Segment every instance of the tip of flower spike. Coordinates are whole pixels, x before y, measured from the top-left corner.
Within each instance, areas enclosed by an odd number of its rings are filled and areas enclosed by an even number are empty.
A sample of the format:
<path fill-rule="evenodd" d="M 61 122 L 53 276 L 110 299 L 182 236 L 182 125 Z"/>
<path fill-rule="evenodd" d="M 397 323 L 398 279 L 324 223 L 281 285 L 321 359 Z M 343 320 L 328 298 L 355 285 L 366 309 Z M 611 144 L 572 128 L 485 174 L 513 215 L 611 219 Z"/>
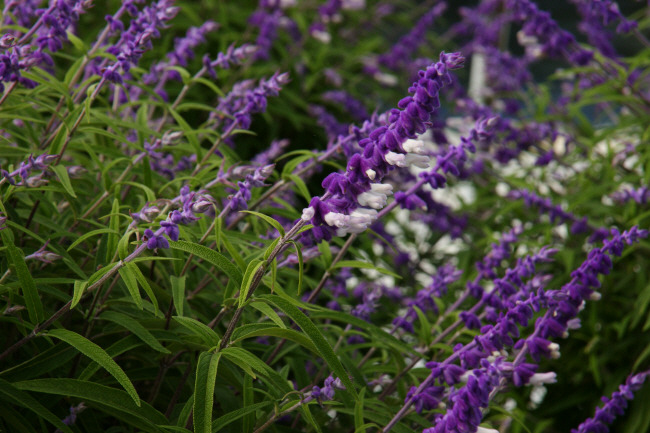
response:
<path fill-rule="evenodd" d="M 443 51 L 440 55 L 440 61 L 446 64 L 448 69 L 456 69 L 460 68 L 464 66 L 465 58 L 460 52 L 450 53 L 446 53 Z"/>

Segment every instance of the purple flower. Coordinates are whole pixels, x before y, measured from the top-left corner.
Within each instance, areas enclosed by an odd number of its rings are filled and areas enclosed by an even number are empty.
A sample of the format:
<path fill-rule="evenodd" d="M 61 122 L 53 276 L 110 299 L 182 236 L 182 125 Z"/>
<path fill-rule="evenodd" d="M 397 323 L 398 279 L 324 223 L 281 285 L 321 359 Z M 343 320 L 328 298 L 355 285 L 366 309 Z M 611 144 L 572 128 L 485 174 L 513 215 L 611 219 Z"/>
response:
<path fill-rule="evenodd" d="M 448 71 L 462 66 L 464 59 L 459 53 L 447 54 L 443 52 L 440 56 L 440 61 L 419 72 L 419 79 L 408 89 L 412 95 L 401 100 L 398 105 L 399 109 L 393 109 L 390 114 L 387 125 L 376 128 L 364 139 L 359 142 L 364 151 L 360 154 L 355 154 L 350 158 L 345 175 L 349 186 L 343 194 L 333 194 L 325 199 L 329 211 L 322 217 L 329 226 L 337 229 L 337 233 L 340 237 L 348 233 L 361 233 L 376 219 L 376 209 L 383 207 L 385 197 L 390 190 L 387 185 L 379 183 L 394 166 L 428 166 L 428 156 L 410 152 L 402 146 L 409 139 L 414 139 L 426 130 L 431 119 L 440 105 L 438 95 L 441 88 L 452 81 Z M 328 188 L 340 188 L 344 184 L 338 179 L 336 182 L 327 182 Z M 313 220 L 314 226 L 318 226 L 317 221 Z"/>
<path fill-rule="evenodd" d="M 650 373 L 646 371 L 628 377 L 625 383 L 619 386 L 619 390 L 614 392 L 610 398 L 602 397 L 604 404 L 601 408 L 596 408 L 594 417 L 586 420 L 576 429 L 572 429 L 570 433 L 605 433 L 609 432 L 608 425 L 612 423 L 616 417 L 623 414 L 628 400 L 632 400 L 636 391 L 640 390 L 646 378 Z"/>

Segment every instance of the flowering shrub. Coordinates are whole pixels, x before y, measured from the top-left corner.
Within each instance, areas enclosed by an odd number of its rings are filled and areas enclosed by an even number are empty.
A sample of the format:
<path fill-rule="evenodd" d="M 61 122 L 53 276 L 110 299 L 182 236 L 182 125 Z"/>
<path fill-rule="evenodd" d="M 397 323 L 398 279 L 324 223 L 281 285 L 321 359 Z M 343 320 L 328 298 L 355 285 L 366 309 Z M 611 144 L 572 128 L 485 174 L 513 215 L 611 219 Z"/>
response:
<path fill-rule="evenodd" d="M 26 0 L 4 2 L 0 47 L 0 431 L 115 432 L 491 432 L 641 432 L 650 430 L 649 389 L 642 384 L 650 371 L 648 248 L 650 156 L 650 16 L 647 4 L 595 0 L 537 3 L 527 0 L 482 0 L 460 7 L 452 2 L 342 0 L 233 2 L 176 0 Z"/>

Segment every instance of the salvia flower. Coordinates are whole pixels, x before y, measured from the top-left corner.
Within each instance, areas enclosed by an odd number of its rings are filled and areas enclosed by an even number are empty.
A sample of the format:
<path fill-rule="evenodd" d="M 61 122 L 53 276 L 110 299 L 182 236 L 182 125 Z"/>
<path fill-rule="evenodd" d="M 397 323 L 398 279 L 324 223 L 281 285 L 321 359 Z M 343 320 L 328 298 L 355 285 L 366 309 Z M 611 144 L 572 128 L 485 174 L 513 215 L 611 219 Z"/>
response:
<path fill-rule="evenodd" d="M 104 68 L 102 75 L 105 80 L 118 84 L 123 83 L 123 74 L 129 72 L 132 66 L 135 66 L 146 51 L 152 48 L 152 38 L 160 38 L 160 29 L 165 28 L 169 20 L 173 19 L 180 9 L 173 6 L 175 0 L 160 0 L 143 8 L 131 21 L 128 29 L 122 33 L 118 42 L 106 50 L 117 57 L 116 62 Z"/>
<path fill-rule="evenodd" d="M 440 61 L 419 72 L 419 79 L 408 89 L 413 95 L 400 100 L 398 108 L 391 111 L 387 124 L 372 131 L 368 137 L 358 142 L 364 151 L 354 154 L 349 160 L 345 174 L 332 173 L 322 183 L 329 196 L 323 200 L 316 198 L 309 204 L 313 211 L 305 212 L 303 218 L 312 215 L 312 224 L 317 227 L 324 221 L 341 236 L 347 233 L 361 233 L 376 219 L 377 209 L 382 207 L 383 199 L 391 190 L 380 182 L 395 165 L 404 166 L 428 166 L 428 156 L 408 152 L 402 145 L 409 139 L 416 139 L 418 134 L 425 132 L 440 104 L 438 94 L 440 89 L 452 81 L 448 71 L 461 67 L 465 59 L 458 53 L 447 54 L 443 52 L 440 56 Z M 315 235 L 332 236 L 325 233 L 326 229 L 311 232 Z"/>
<path fill-rule="evenodd" d="M 629 400 L 632 400 L 636 391 L 640 390 L 646 378 L 650 374 L 650 370 L 641 373 L 630 375 L 624 384 L 620 385 L 618 390 L 613 393 L 610 398 L 602 397 L 604 404 L 602 407 L 596 409 L 594 417 L 586 420 L 579 425 L 577 429 L 572 429 L 570 433 L 609 433 L 609 426 L 616 417 L 623 414 L 627 406 Z"/>

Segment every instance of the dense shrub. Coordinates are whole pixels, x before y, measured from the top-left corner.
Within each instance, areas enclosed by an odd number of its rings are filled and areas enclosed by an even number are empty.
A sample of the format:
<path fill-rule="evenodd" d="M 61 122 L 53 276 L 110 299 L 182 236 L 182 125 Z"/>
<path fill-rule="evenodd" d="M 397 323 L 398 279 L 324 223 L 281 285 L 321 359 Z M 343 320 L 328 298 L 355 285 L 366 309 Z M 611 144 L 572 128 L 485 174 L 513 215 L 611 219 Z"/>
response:
<path fill-rule="evenodd" d="M 607 432 L 641 432 L 650 430 L 649 390 L 642 386 L 650 367 L 648 248 L 650 153 L 650 54 L 648 5 L 595 0 L 537 3 L 527 0 L 483 0 L 478 2 L 337 0 L 175 1 L 8 0 L 4 3 L 0 41 L 0 237 L 0 431 L 12 432 L 53 431 L 76 432 L 308 432 Z"/>

